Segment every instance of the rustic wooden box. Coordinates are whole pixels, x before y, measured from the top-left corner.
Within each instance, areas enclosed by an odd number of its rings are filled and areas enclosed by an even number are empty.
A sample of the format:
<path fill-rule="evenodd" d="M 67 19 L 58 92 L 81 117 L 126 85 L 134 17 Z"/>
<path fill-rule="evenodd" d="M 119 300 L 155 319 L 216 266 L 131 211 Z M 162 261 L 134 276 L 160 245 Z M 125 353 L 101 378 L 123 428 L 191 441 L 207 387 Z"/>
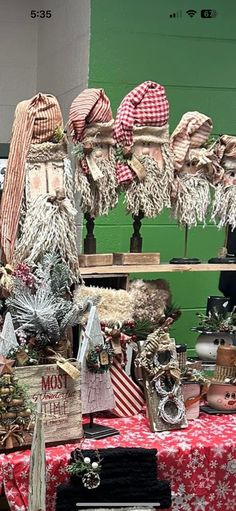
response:
<path fill-rule="evenodd" d="M 107 266 L 111 266 L 113 263 L 113 254 L 80 254 L 79 257 L 79 266 L 82 267 Z"/>
<path fill-rule="evenodd" d="M 28 395 L 36 406 L 39 399 L 42 403 L 42 411 L 44 414 L 44 426 L 45 440 L 46 444 L 54 444 L 70 442 L 79 440 L 83 436 L 81 404 L 80 379 L 76 381 L 73 379 L 64 371 L 55 364 L 43 365 L 19 367 L 15 369 L 15 374 L 18 379 L 18 382 L 26 385 L 28 389 Z M 78 367 L 78 363 L 72 364 Z"/>
<path fill-rule="evenodd" d="M 116 265 L 147 265 L 145 264 L 153 265 L 160 264 L 160 253 L 114 253 L 113 256 L 113 264 Z"/>

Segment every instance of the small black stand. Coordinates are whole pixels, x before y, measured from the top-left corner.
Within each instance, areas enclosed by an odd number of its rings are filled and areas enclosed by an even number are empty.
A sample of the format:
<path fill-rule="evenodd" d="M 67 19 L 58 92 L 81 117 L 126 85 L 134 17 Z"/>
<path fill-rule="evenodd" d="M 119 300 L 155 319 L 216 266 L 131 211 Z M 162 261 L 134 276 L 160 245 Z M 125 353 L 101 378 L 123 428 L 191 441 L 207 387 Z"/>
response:
<path fill-rule="evenodd" d="M 227 225 L 225 231 L 225 238 L 223 252 L 227 253 L 221 257 L 214 257 L 208 260 L 208 263 L 211 264 L 236 264 L 236 256 L 233 254 L 228 254 L 227 251 L 228 246 L 229 230 L 229 225 Z"/>
<path fill-rule="evenodd" d="M 210 415 L 225 415 L 236 414 L 236 410 L 219 410 L 212 408 L 208 405 L 204 405 L 200 407 L 200 411 L 206 413 Z"/>
<path fill-rule="evenodd" d="M 84 253 L 87 254 L 96 254 L 96 239 L 93 233 L 95 225 L 94 220 L 88 213 L 85 214 L 86 224 L 87 234 L 84 240 Z"/>
<path fill-rule="evenodd" d="M 199 264 L 202 262 L 197 258 L 174 258 L 170 260 L 170 264 L 183 264 L 190 265 L 195 264 Z"/>
<path fill-rule="evenodd" d="M 217 257 L 209 259 L 208 262 L 210 264 L 236 264 L 236 257 L 233 255 L 228 255 L 225 257 Z"/>
<path fill-rule="evenodd" d="M 134 231 L 132 236 L 130 239 L 130 252 L 133 253 L 141 253 L 142 251 L 142 238 L 140 234 L 140 230 L 142 225 L 142 222 L 141 222 L 144 217 L 144 213 L 140 210 L 138 215 L 134 215 L 133 218 L 134 222 L 133 223 L 133 227 Z"/>
<path fill-rule="evenodd" d="M 83 425 L 84 434 L 85 438 L 94 439 L 98 439 L 116 435 L 120 433 L 117 429 L 113 428 L 103 425 L 95 424 L 93 421 L 93 414 L 90 414 L 90 422 L 86 424 Z"/>
<path fill-rule="evenodd" d="M 188 225 L 185 225 L 185 232 L 184 251 L 184 257 L 177 258 L 173 258 L 168 262 L 171 264 L 183 264 L 190 265 L 195 264 L 199 264 L 202 262 L 197 258 L 190 258 L 186 257 L 187 255 L 188 236 Z"/>

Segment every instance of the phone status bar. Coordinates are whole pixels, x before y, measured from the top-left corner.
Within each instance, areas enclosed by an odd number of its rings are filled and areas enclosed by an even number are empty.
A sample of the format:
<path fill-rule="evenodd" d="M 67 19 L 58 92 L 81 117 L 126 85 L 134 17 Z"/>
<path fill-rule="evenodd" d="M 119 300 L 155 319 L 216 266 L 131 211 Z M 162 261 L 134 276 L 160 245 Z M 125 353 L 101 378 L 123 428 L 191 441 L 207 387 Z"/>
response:
<path fill-rule="evenodd" d="M 173 13 L 170 13 L 168 17 L 176 19 L 184 17 L 183 16 L 183 15 L 189 17 L 189 18 L 193 18 L 199 16 L 204 19 L 211 19 L 216 17 L 217 15 L 217 11 L 213 9 L 205 9 L 198 11 L 197 11 L 193 9 L 187 9 L 189 10 L 185 11 L 180 10 Z"/>

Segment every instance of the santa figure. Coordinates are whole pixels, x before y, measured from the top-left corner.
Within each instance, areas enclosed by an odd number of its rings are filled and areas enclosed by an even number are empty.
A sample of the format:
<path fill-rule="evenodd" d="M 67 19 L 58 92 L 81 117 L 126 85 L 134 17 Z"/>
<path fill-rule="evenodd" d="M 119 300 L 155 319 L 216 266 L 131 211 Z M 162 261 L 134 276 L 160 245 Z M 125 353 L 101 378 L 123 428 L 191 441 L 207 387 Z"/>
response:
<path fill-rule="evenodd" d="M 103 89 L 95 89 L 91 88 L 83 91 L 75 98 L 70 107 L 68 127 L 71 134 L 74 146 L 73 152 L 76 157 L 76 173 L 75 178 L 77 188 L 81 196 L 81 208 L 83 212 L 93 218 L 103 215 L 107 215 L 112 208 L 118 203 L 117 184 L 115 173 L 114 144 L 112 133 L 114 121 L 113 120 L 110 102 Z"/>
<path fill-rule="evenodd" d="M 204 114 L 195 111 L 185 113 L 172 135 L 170 141 L 170 145 L 174 156 L 175 178 L 173 183 L 172 200 L 172 214 L 177 220 L 180 226 L 190 227 L 197 226 L 198 222 L 205 224 L 206 217 L 211 198 L 210 193 L 210 179 L 215 180 L 219 170 L 217 166 L 216 159 L 210 151 L 203 146 L 207 141 L 212 129 L 212 120 Z"/>
<path fill-rule="evenodd" d="M 170 154 L 169 145 L 169 128 L 168 124 L 169 114 L 169 106 L 164 87 L 155 82 L 147 81 L 138 86 L 126 95 L 118 109 L 114 129 L 114 137 L 117 143 L 116 160 L 117 179 L 125 193 L 125 204 L 127 212 L 135 216 L 154 218 L 161 213 L 164 207 L 170 207 L 170 193 L 173 176 L 173 165 Z"/>
<path fill-rule="evenodd" d="M 214 151 L 218 159 L 220 165 L 223 170 L 223 174 L 222 179 L 216 187 L 215 192 L 212 209 L 212 220 L 221 228 L 226 226 L 230 226 L 232 231 L 235 229 L 236 225 L 236 137 L 232 136 L 222 135 L 215 147 Z"/>

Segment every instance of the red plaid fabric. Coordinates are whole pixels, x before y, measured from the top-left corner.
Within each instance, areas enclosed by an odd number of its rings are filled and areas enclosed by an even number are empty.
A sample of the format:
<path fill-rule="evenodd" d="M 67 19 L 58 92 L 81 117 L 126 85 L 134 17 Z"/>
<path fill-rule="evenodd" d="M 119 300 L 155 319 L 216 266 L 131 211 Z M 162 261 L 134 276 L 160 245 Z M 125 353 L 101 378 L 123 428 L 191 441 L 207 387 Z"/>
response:
<path fill-rule="evenodd" d="M 142 391 L 133 381 L 126 373 L 122 367 L 121 363 L 114 357 L 113 363 L 110 369 L 110 374 L 115 398 L 115 402 L 116 406 L 113 412 L 117 417 L 128 417 L 133 416 L 141 412 L 145 402 L 144 395 Z"/>
<path fill-rule="evenodd" d="M 124 147 L 130 147 L 133 143 L 133 126 L 163 126 L 168 122 L 169 114 L 169 106 L 164 87 L 152 81 L 146 81 L 141 84 L 131 91 L 123 100 L 118 109 L 114 129 L 114 137 L 118 144 Z"/>
<path fill-rule="evenodd" d="M 118 183 L 121 184 L 132 181 L 133 179 L 134 174 L 130 168 L 126 164 L 117 162 L 116 167 L 116 175 Z"/>
<path fill-rule="evenodd" d="M 83 91 L 75 98 L 70 107 L 68 126 L 70 132 L 74 143 L 82 140 L 86 126 L 93 123 L 104 122 L 108 122 L 112 120 L 112 114 L 110 102 L 103 89 L 96 89 L 90 88 Z"/>

